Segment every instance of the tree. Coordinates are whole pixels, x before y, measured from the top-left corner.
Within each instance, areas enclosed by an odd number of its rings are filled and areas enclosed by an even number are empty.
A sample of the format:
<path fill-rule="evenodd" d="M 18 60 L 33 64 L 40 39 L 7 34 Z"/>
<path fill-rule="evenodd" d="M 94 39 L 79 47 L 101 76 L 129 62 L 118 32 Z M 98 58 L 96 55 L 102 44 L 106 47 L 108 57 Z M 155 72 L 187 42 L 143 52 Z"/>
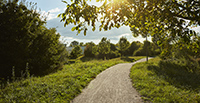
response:
<path fill-rule="evenodd" d="M 110 43 L 110 47 L 111 51 L 116 51 L 117 49 L 115 45 L 116 44 Z"/>
<path fill-rule="evenodd" d="M 81 41 L 80 46 L 84 46 L 84 43 L 82 42 Z"/>
<path fill-rule="evenodd" d="M 73 1 L 70 5 L 66 1 L 62 1 L 67 4 L 67 8 L 64 13 L 58 15 L 62 17 L 61 21 L 65 22 L 64 26 L 71 24 L 75 24 L 76 26 L 72 28 L 72 31 L 77 30 L 77 34 L 83 31 L 85 36 L 88 29 L 86 26 L 87 24 L 93 27 L 92 30 L 96 30 L 96 22 L 100 20 L 101 24 L 99 30 L 101 31 L 102 29 L 107 30 L 113 28 L 118 28 L 124 25 L 129 26 L 131 31 L 132 31 L 134 36 L 140 35 L 145 36 L 151 34 L 151 35 L 165 33 L 165 39 L 162 40 L 171 41 L 179 41 L 182 37 L 185 43 L 191 43 L 191 37 L 196 36 L 196 32 L 188 28 L 191 26 L 195 26 L 200 25 L 200 14 L 199 10 L 200 10 L 199 6 L 200 4 L 199 0 L 141 0 L 95 0 L 98 2 L 103 2 L 101 6 L 88 5 L 87 0 L 71 0 Z M 188 46 L 192 49 L 194 49 L 192 45 Z M 101 18 L 97 17 L 101 16 Z"/>
<path fill-rule="evenodd" d="M 99 56 L 101 56 L 105 59 L 106 59 L 106 55 L 110 53 L 110 40 L 107 40 L 107 38 L 103 37 L 100 42 L 99 41 L 98 48 Z"/>
<path fill-rule="evenodd" d="M 48 29 L 44 26 L 45 22 L 45 21 L 40 18 L 41 14 L 37 13 L 34 6 L 30 7 L 33 9 L 28 9 L 24 4 L 24 2 L 17 2 L 20 0 L 11 0 L 7 1 L 5 0 L 1 0 L 0 3 L 0 26 L 1 30 L 0 41 L 0 48 L 1 46 L 0 54 L 1 60 L 0 58 L 1 63 L 0 68 L 0 77 L 4 77 L 6 78 L 12 75 L 12 71 L 13 67 L 15 71 L 15 76 L 21 76 L 21 72 L 26 70 L 25 69 L 27 65 L 28 66 L 31 74 L 35 74 L 36 75 L 45 73 L 56 69 L 60 67 L 65 60 L 66 50 L 65 50 L 63 45 L 59 42 L 59 38 L 60 36 L 56 31 L 55 29 Z"/>
<path fill-rule="evenodd" d="M 133 41 L 130 45 L 128 49 L 128 55 L 133 55 L 134 52 L 138 49 L 139 49 L 140 46 L 137 42 Z"/>
<path fill-rule="evenodd" d="M 70 47 L 73 47 L 79 45 L 79 42 L 74 40 L 74 42 L 73 40 L 70 44 Z"/>
<path fill-rule="evenodd" d="M 74 47 L 71 52 L 70 54 L 70 58 L 75 59 L 79 57 L 82 53 L 82 50 L 80 46 L 78 45 L 79 46 L 74 46 Z"/>
<path fill-rule="evenodd" d="M 95 55 L 97 51 L 98 50 L 94 49 L 96 45 L 94 44 L 96 43 L 90 42 L 85 44 L 87 45 L 86 46 L 84 50 L 84 56 L 87 57 L 95 57 Z"/>
<path fill-rule="evenodd" d="M 119 50 L 121 54 L 121 56 L 124 56 L 130 44 L 126 37 L 121 37 L 118 43 L 119 45 Z"/>
<path fill-rule="evenodd" d="M 111 53 L 107 54 L 107 56 L 109 59 L 119 57 L 121 56 L 118 50 L 117 49 L 115 44 L 111 43 L 110 44 L 110 52 Z"/>
<path fill-rule="evenodd" d="M 138 56 L 146 56 L 146 51 L 148 51 L 148 55 L 151 56 L 156 56 L 160 54 L 159 50 L 154 49 L 154 44 L 152 42 L 148 41 L 144 41 L 142 46 L 138 46 L 140 47 L 138 49 L 134 51 L 133 55 Z"/>
<path fill-rule="evenodd" d="M 62 45 L 59 40 L 60 36 L 57 32 L 56 34 L 56 29 L 54 28 L 47 29 L 46 27 L 43 27 L 41 31 L 38 28 L 39 34 L 38 32 L 37 37 L 32 40 L 32 45 L 30 45 L 28 53 L 28 57 L 25 59 L 27 59 L 27 63 L 29 63 L 29 67 L 30 71 L 31 74 L 40 75 L 45 74 L 45 73 L 54 71 L 62 65 L 66 61 L 67 53 L 66 49 L 63 43 Z"/>

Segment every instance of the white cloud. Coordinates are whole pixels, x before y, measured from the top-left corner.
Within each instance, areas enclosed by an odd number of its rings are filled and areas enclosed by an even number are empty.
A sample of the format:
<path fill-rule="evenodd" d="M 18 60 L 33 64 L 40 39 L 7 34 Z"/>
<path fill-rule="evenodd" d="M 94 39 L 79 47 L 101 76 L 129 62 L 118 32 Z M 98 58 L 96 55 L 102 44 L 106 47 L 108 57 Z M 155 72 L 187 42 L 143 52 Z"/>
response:
<path fill-rule="evenodd" d="M 137 38 L 133 37 L 132 33 L 129 28 L 124 26 L 118 29 L 114 29 L 106 31 L 98 31 L 98 27 L 97 30 L 93 32 L 89 27 L 89 29 L 86 36 L 85 37 L 82 31 L 79 35 L 76 35 L 77 31 L 71 31 L 71 28 L 75 25 L 68 25 L 65 27 L 64 28 L 64 23 L 59 21 L 62 18 L 57 18 L 55 19 L 54 19 L 47 21 L 47 27 L 50 28 L 55 27 L 57 28 L 57 32 L 59 32 L 61 36 L 61 41 L 66 41 L 63 43 L 68 43 L 68 46 L 72 41 L 77 40 L 79 42 L 84 42 L 84 43 L 93 41 L 96 44 L 98 44 L 102 38 L 103 37 L 107 37 L 107 39 L 110 39 L 110 42 L 115 44 L 119 42 L 120 37 L 125 36 L 128 40 L 129 42 L 138 41 L 142 42 L 146 39 L 139 36 Z M 151 38 L 148 38 L 148 40 L 151 40 Z"/>
<path fill-rule="evenodd" d="M 52 9 L 47 12 L 53 13 L 56 13 L 61 11 L 61 9 L 57 8 L 53 9 Z"/>
<path fill-rule="evenodd" d="M 47 17 L 47 21 L 53 19 L 57 18 L 57 14 L 52 14 L 50 13 Z"/>
<path fill-rule="evenodd" d="M 127 37 L 133 36 L 129 33 L 124 33 L 126 34 L 122 34 L 116 37 L 118 37 L 119 38 L 124 37 L 128 38 Z"/>
<path fill-rule="evenodd" d="M 70 40 L 75 38 L 72 37 L 62 36 L 59 38 L 64 39 L 70 39 Z"/>
<path fill-rule="evenodd" d="M 71 37 L 63 36 L 61 35 L 59 40 L 63 43 L 65 44 L 69 44 L 69 41 L 71 41 L 75 38 Z"/>
<path fill-rule="evenodd" d="M 58 8 L 54 8 L 56 9 L 52 9 L 47 11 L 39 11 L 37 9 L 37 13 L 38 12 L 41 14 L 41 19 L 43 15 L 44 16 L 47 17 L 47 21 L 50 20 L 57 18 L 57 15 L 60 13 L 57 13 L 61 11 L 62 10 Z"/>

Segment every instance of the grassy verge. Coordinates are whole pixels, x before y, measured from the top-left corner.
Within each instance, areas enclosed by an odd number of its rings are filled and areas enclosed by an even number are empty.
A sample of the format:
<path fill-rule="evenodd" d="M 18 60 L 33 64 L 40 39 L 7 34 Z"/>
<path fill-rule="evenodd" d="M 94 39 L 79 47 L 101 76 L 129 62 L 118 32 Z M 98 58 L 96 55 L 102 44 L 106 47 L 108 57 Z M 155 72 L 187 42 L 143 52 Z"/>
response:
<path fill-rule="evenodd" d="M 101 72 L 109 67 L 119 63 L 126 62 L 128 61 L 124 60 L 120 59 L 122 58 L 115 58 L 117 59 L 105 60 L 94 60 L 86 62 L 82 62 L 79 60 L 75 61 L 75 63 L 69 65 L 65 65 L 64 69 L 52 74 L 47 75 L 43 77 L 28 77 L 30 78 L 24 80 L 18 81 L 12 83 L 8 83 L 6 87 L 4 89 L 0 89 L 0 103 L 14 102 L 21 103 L 33 102 L 40 103 L 40 102 L 45 103 L 43 102 L 52 103 L 68 103 L 76 96 L 80 93 L 83 88 L 87 86 L 89 82 L 93 79 Z M 136 57 L 136 59 L 133 59 L 134 57 L 129 57 L 134 61 L 139 59 L 143 57 Z"/>
<path fill-rule="evenodd" d="M 176 102 L 186 103 L 190 102 L 193 103 L 197 102 L 196 103 L 200 101 L 200 74 L 196 72 L 192 72 L 190 67 L 189 69 L 184 63 L 173 62 L 171 61 L 162 61 L 158 58 L 156 58 L 151 60 L 147 63 L 139 63 L 133 66 L 131 70 L 130 76 L 132 80 L 133 84 L 133 85 L 139 92 L 144 100 L 147 101 L 163 103 Z"/>

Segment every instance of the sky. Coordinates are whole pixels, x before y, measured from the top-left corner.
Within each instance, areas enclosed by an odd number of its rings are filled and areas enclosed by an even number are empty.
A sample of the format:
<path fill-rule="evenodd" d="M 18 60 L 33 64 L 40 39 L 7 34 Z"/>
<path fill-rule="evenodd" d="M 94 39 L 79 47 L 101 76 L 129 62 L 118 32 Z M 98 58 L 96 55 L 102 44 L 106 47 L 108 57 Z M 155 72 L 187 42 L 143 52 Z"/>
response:
<path fill-rule="evenodd" d="M 110 39 L 110 42 L 116 44 L 122 36 L 126 37 L 127 38 L 129 42 L 135 41 L 139 41 L 142 42 L 146 39 L 140 36 L 136 38 L 133 37 L 129 27 L 124 26 L 117 29 L 116 28 L 106 31 L 98 31 L 98 28 L 93 32 L 91 29 L 87 31 L 87 35 L 85 37 L 83 33 L 78 34 L 80 35 L 76 35 L 77 33 L 77 31 L 71 31 L 71 28 L 75 25 L 66 25 L 68 26 L 64 27 L 64 22 L 60 22 L 61 18 L 58 18 L 57 15 L 64 12 L 66 8 L 66 4 L 61 1 L 63 0 L 25 0 L 28 2 L 32 2 L 37 3 L 37 8 L 41 10 L 40 13 L 45 15 L 49 13 L 48 17 L 47 18 L 47 25 L 46 23 L 47 28 L 56 28 L 58 33 L 62 36 L 61 37 L 60 40 L 64 43 L 68 44 L 68 45 L 73 41 L 75 40 L 79 42 L 84 42 L 84 43 L 93 41 L 96 45 L 97 44 L 99 43 L 102 37 L 107 37 L 107 39 Z M 99 5 L 101 5 L 94 2 L 97 0 L 91 0 L 90 4 Z M 195 30 L 200 32 L 200 27 L 196 27 L 198 28 L 192 28 Z M 71 0 L 65 0 L 69 3 L 71 3 Z M 150 36 L 147 40 L 151 40 Z"/>
<path fill-rule="evenodd" d="M 93 41 L 97 45 L 100 41 L 102 37 L 107 37 L 107 39 L 110 39 L 110 42 L 116 44 L 122 36 L 126 37 L 127 38 L 129 42 L 135 41 L 139 41 L 142 42 L 147 39 L 145 39 L 140 36 L 136 38 L 133 37 L 129 27 L 124 26 L 119 28 L 120 29 L 115 28 L 107 31 L 98 31 L 98 28 L 93 32 L 91 29 L 87 31 L 87 35 L 85 37 L 82 31 L 79 35 L 75 35 L 77 34 L 77 31 L 71 31 L 71 28 L 75 25 L 66 25 L 68 26 L 64 27 L 64 22 L 60 22 L 61 18 L 58 18 L 57 15 L 64 12 L 66 8 L 66 4 L 61 1 L 63 0 L 27 0 L 25 1 L 37 3 L 37 8 L 41 10 L 40 13 L 45 15 L 49 13 L 48 17 L 47 18 L 47 25 L 46 23 L 47 28 L 56 28 L 58 33 L 61 35 L 61 38 L 59 39 L 65 43 L 68 43 L 68 45 L 73 41 L 75 40 L 79 42 L 84 42 L 84 43 Z M 92 0 L 91 4 L 98 5 L 95 1 L 97 0 Z M 65 0 L 70 3 L 72 1 L 70 0 Z M 150 36 L 147 40 L 151 40 Z"/>

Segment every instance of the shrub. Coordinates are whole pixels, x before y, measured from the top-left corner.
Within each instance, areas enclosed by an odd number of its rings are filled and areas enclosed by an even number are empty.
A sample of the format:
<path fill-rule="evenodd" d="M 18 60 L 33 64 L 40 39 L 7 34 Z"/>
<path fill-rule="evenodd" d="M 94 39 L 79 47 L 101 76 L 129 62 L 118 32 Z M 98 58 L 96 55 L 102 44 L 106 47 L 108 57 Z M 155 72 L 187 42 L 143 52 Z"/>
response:
<path fill-rule="evenodd" d="M 97 50 L 95 48 L 96 45 L 93 42 L 87 43 L 85 49 L 84 49 L 84 55 L 85 57 L 95 57 L 96 52 L 95 52 Z M 95 51 L 94 50 L 95 50 Z"/>
<path fill-rule="evenodd" d="M 118 50 L 114 50 L 116 51 L 110 51 L 110 53 L 106 56 L 110 59 L 115 58 L 117 57 L 120 57 L 121 55 Z"/>
<path fill-rule="evenodd" d="M 78 45 L 79 46 L 74 46 L 74 47 L 71 52 L 70 54 L 70 58 L 73 59 L 75 59 L 81 55 L 82 51 L 81 47 Z"/>
<path fill-rule="evenodd" d="M 146 41 L 148 42 L 144 41 L 144 45 L 140 46 L 140 48 L 136 50 L 133 54 L 133 55 L 138 56 L 146 56 L 146 52 L 148 52 L 148 56 L 155 56 L 160 54 L 160 50 L 155 48 L 154 45 L 155 44 L 150 43 L 152 42 Z"/>
<path fill-rule="evenodd" d="M 134 52 L 139 49 L 140 45 L 136 42 L 132 42 L 129 47 L 127 51 L 126 55 L 133 55 Z"/>
<path fill-rule="evenodd" d="M 109 58 L 106 56 L 110 53 L 111 49 L 109 48 L 111 48 L 110 44 L 110 40 L 107 40 L 107 38 L 103 37 L 99 43 L 98 46 L 98 57 L 104 59 Z"/>
<path fill-rule="evenodd" d="M 119 45 L 119 50 L 121 54 L 121 56 L 127 55 L 126 54 L 126 53 L 130 45 L 130 44 L 126 37 L 121 37 L 118 43 Z"/>
<path fill-rule="evenodd" d="M 58 34 L 56 34 L 56 30 L 54 28 L 52 29 L 45 29 L 43 32 L 42 30 L 40 35 L 39 33 L 38 35 L 33 41 L 31 46 L 30 44 L 29 54 L 29 58 L 28 56 L 27 61 L 29 64 L 30 72 L 31 74 L 40 75 L 50 72 L 54 71 L 63 65 L 64 62 L 66 62 L 67 52 L 65 46 L 59 42 L 59 39 L 60 35 Z"/>
<path fill-rule="evenodd" d="M 16 76 L 20 76 L 22 71 L 25 71 L 26 65 L 28 62 L 30 70 L 30 73 L 35 75 L 42 74 L 47 71 L 56 70 L 54 69 L 60 67 L 65 60 L 66 51 L 63 45 L 59 42 L 59 38 L 60 36 L 56 31 L 54 28 L 50 29 L 47 29 L 44 25 L 45 23 L 46 22 L 40 19 L 40 14 L 35 11 L 33 6 L 32 9 L 28 9 L 23 3 L 18 3 L 19 0 L 12 0 L 6 1 L 2 0 L 4 1 L 0 1 L 1 5 L 0 6 L 1 15 L 0 16 L 0 26 L 1 30 L 0 41 L 0 47 L 2 48 L 0 51 L 1 63 L 0 68 L 0 77 L 7 78 L 7 76 L 11 76 L 13 67 L 15 70 Z"/>
<path fill-rule="evenodd" d="M 141 47 L 132 54 L 135 56 L 145 56 L 146 55 L 146 51 Z"/>

